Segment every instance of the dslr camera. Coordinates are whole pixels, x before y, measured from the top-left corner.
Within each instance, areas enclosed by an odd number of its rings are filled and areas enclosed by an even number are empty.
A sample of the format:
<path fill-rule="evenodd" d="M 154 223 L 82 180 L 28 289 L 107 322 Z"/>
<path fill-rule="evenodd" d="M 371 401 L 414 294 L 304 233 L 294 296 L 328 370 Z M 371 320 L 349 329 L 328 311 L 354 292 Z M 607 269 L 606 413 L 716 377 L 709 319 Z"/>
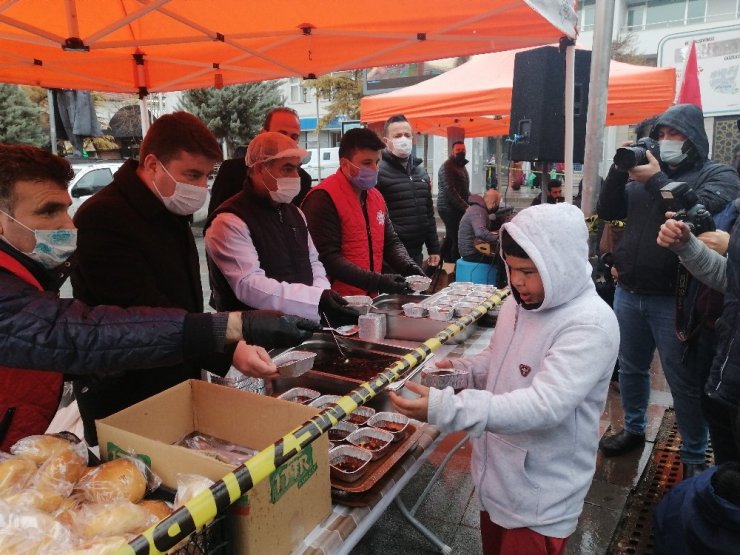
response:
<path fill-rule="evenodd" d="M 676 210 L 676 211 L 673 219 L 686 222 L 694 236 L 709 231 L 713 231 L 716 229 L 713 217 L 709 211 L 700 203 L 696 194 L 690 186 L 685 182 L 671 182 L 660 189 L 663 199 L 667 201 L 669 210 Z"/>
<path fill-rule="evenodd" d="M 655 157 L 659 159 L 659 143 L 649 137 L 643 137 L 630 146 L 618 148 L 613 159 L 614 165 L 620 170 L 627 171 L 638 165 L 643 165 L 648 163 L 646 152 L 650 151 Z"/>

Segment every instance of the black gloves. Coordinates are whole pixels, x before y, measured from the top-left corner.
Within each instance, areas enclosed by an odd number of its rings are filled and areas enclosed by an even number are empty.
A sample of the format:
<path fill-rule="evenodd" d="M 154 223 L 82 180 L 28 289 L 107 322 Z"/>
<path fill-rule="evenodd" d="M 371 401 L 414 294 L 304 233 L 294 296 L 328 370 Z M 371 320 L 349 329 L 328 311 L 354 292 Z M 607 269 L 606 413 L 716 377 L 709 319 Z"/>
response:
<path fill-rule="evenodd" d="M 278 311 L 266 310 L 255 310 L 242 312 L 242 335 L 247 343 L 261 346 L 267 349 L 279 347 L 292 347 L 310 338 L 312 334 L 320 329 L 319 325 L 309 320 L 291 315 L 284 315 Z"/>
<path fill-rule="evenodd" d="M 325 289 L 321 295 L 318 307 L 319 315 L 328 320 L 326 324 L 331 327 L 338 327 L 344 325 L 353 325 L 358 323 L 359 312 L 354 309 L 347 306 L 348 302 L 341 295 L 330 289 Z"/>
<path fill-rule="evenodd" d="M 410 289 L 407 284 L 404 277 L 398 274 L 381 274 L 381 275 L 378 281 L 378 290 L 382 293 L 406 293 L 410 291 Z"/>
<path fill-rule="evenodd" d="M 419 266 L 415 264 L 407 268 L 405 275 L 406 277 L 414 275 L 426 276 L 426 274 L 423 269 L 419 267 Z"/>

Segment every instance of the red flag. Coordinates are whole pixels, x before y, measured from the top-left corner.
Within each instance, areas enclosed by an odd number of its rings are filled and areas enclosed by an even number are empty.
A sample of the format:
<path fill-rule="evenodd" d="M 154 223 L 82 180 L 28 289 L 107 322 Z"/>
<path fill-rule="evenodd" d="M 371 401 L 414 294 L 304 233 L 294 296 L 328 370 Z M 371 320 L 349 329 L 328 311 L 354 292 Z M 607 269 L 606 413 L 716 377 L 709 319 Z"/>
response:
<path fill-rule="evenodd" d="M 676 98 L 676 103 L 681 104 L 687 103 L 696 105 L 702 109 L 701 94 L 699 80 L 699 74 L 695 42 L 692 41 L 681 82 L 678 94 Z"/>

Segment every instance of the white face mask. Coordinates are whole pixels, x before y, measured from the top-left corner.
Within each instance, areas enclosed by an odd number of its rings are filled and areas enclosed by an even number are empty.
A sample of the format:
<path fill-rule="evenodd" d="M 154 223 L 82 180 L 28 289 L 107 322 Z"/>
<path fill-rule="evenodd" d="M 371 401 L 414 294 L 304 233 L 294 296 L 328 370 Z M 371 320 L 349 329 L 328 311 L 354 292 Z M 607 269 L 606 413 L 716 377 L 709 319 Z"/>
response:
<path fill-rule="evenodd" d="M 32 252 L 24 254 L 37 262 L 47 269 L 53 269 L 60 265 L 69 259 L 76 250 L 77 236 L 77 229 L 34 230 L 25 225 L 5 212 L 0 211 L 19 225 L 33 233 L 35 238 L 36 243 Z M 4 236 L 0 236 L 9 244 L 10 244 Z"/>
<path fill-rule="evenodd" d="M 163 197 L 154 182 L 155 188 L 167 210 L 175 214 L 184 216 L 193 214 L 203 207 L 207 199 L 208 191 L 206 187 L 202 187 L 183 182 L 177 182 L 163 164 L 159 162 L 160 165 L 165 172 L 175 183 L 175 189 L 172 195 L 168 197 Z"/>
<path fill-rule="evenodd" d="M 412 149 L 412 139 L 405 137 L 399 137 L 397 138 L 390 139 L 390 149 L 392 153 L 396 156 L 400 158 L 407 158 L 410 156 Z"/>
<path fill-rule="evenodd" d="M 684 145 L 684 141 L 674 140 L 659 140 L 660 160 L 669 165 L 676 166 L 686 159 L 687 154 L 681 151 Z"/>
<path fill-rule="evenodd" d="M 281 177 L 275 178 L 265 166 L 265 170 L 276 182 L 278 190 L 272 191 L 263 183 L 273 201 L 277 203 L 289 203 L 297 196 L 300 191 L 300 176 L 292 177 Z"/>

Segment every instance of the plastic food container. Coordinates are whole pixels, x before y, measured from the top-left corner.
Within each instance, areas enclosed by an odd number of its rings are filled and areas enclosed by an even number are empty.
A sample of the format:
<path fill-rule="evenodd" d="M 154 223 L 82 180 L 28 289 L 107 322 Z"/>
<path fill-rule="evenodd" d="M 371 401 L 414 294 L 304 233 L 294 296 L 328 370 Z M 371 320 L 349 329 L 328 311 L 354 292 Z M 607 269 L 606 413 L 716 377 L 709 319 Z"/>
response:
<path fill-rule="evenodd" d="M 411 290 L 418 293 L 424 291 L 428 289 L 431 283 L 431 278 L 425 276 L 419 275 L 412 275 L 405 278 L 407 284 Z"/>
<path fill-rule="evenodd" d="M 421 318 L 427 316 L 427 309 L 422 305 L 418 303 L 407 303 L 402 306 L 405 316 L 415 318 Z"/>
<path fill-rule="evenodd" d="M 296 377 L 300 376 L 312 368 L 316 354 L 308 351 L 293 350 L 282 353 L 273 358 L 273 362 L 276 364 L 278 373 L 283 377 Z"/>
<path fill-rule="evenodd" d="M 347 439 L 349 435 L 358 430 L 358 426 L 350 422 L 344 421 L 340 421 L 331 428 L 328 432 L 329 440 L 337 444 Z"/>
<path fill-rule="evenodd" d="M 394 442 L 400 441 L 404 437 L 406 429 L 409 423 L 409 418 L 399 413 L 391 412 L 379 412 L 369 419 L 367 425 L 373 427 L 391 434 Z"/>
<path fill-rule="evenodd" d="M 299 387 L 295 387 L 285 392 L 278 396 L 278 399 L 294 402 L 302 404 L 307 404 L 321 396 L 320 392 L 311 389 Z"/>
<path fill-rule="evenodd" d="M 361 315 L 368 313 L 372 304 L 372 299 L 368 296 L 357 295 L 355 296 L 345 296 L 344 299 L 347 300 L 349 307 L 350 307 L 358 311 Z"/>
<path fill-rule="evenodd" d="M 468 380 L 469 372 L 453 368 L 442 368 L 432 367 L 421 371 L 421 381 L 422 385 L 443 389 L 447 387 L 451 387 L 456 390 L 466 388 L 468 384 Z"/>
<path fill-rule="evenodd" d="M 347 442 L 355 446 L 366 450 L 370 452 L 372 456 L 372 460 L 377 460 L 383 457 L 387 453 L 390 446 L 394 440 L 394 435 L 381 429 L 371 428 L 360 428 L 347 437 Z"/>
<path fill-rule="evenodd" d="M 372 455 L 369 451 L 350 445 L 341 445 L 329 451 L 329 458 L 330 472 L 333 477 L 346 482 L 353 482 L 358 480 L 367 470 L 368 464 L 372 459 Z"/>
<path fill-rule="evenodd" d="M 354 410 L 351 414 L 347 416 L 346 421 L 354 424 L 360 426 L 366 424 L 369 418 L 375 415 L 375 410 L 369 407 L 360 406 Z"/>

